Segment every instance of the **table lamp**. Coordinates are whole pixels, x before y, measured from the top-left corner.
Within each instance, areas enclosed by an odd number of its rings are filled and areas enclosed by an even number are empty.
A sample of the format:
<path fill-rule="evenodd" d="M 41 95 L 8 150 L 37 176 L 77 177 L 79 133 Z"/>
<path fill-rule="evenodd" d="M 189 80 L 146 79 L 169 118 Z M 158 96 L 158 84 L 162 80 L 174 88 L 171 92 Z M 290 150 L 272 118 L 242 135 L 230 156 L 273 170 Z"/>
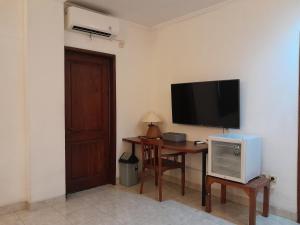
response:
<path fill-rule="evenodd" d="M 153 112 L 150 112 L 146 114 L 142 121 L 149 124 L 148 126 L 148 130 L 146 136 L 148 138 L 157 138 L 161 137 L 161 133 L 159 127 L 152 123 L 157 123 L 161 122 L 160 118 Z"/>

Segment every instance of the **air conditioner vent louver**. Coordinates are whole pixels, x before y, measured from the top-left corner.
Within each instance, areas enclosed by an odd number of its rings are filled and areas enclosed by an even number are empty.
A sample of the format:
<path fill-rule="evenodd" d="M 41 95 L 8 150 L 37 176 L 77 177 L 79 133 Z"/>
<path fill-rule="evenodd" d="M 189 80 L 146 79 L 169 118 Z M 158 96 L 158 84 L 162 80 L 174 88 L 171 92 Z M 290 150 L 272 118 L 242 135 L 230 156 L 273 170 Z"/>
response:
<path fill-rule="evenodd" d="M 86 33 L 94 34 L 106 37 L 111 37 L 112 35 L 112 34 L 104 32 L 102 32 L 86 28 L 77 26 L 73 26 L 73 28 L 71 29 L 83 32 L 88 32 Z"/>
<path fill-rule="evenodd" d="M 112 39 L 118 36 L 119 30 L 119 21 L 117 18 L 80 8 L 73 6 L 67 7 L 66 22 L 66 28 L 70 30 L 74 30 L 86 33 L 91 35 L 92 34 L 102 37 Z"/>

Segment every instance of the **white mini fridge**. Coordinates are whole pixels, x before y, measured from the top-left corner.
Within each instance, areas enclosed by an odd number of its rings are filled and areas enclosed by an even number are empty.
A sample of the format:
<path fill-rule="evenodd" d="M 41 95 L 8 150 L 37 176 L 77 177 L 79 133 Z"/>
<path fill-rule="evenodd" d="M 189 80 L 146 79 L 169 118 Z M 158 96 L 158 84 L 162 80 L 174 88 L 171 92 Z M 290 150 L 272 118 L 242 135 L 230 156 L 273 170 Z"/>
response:
<path fill-rule="evenodd" d="M 237 134 L 220 134 L 209 136 L 208 164 L 208 174 L 212 176 L 234 181 L 242 183 L 248 183 L 248 181 L 256 177 L 261 175 L 262 161 L 262 157 L 261 138 L 257 136 Z"/>

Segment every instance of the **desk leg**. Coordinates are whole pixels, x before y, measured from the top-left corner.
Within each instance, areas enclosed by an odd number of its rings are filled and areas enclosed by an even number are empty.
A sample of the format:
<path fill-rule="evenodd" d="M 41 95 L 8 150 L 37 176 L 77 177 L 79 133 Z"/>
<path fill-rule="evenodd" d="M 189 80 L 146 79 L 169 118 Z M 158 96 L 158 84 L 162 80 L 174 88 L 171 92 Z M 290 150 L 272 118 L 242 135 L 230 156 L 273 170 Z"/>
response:
<path fill-rule="evenodd" d="M 205 206 L 206 198 L 205 200 L 206 196 L 206 162 L 207 152 L 203 152 L 202 155 L 202 206 Z"/>
<path fill-rule="evenodd" d="M 135 143 L 132 143 L 132 155 L 135 155 Z"/>
<path fill-rule="evenodd" d="M 154 155 L 155 159 L 154 158 L 155 162 L 155 167 L 154 171 L 155 179 L 155 186 L 158 186 L 158 176 L 159 178 L 158 173 L 158 169 L 155 168 L 158 166 L 158 161 L 159 163 L 158 159 L 159 161 L 158 156 L 158 149 L 156 146 L 155 151 L 155 157 Z"/>

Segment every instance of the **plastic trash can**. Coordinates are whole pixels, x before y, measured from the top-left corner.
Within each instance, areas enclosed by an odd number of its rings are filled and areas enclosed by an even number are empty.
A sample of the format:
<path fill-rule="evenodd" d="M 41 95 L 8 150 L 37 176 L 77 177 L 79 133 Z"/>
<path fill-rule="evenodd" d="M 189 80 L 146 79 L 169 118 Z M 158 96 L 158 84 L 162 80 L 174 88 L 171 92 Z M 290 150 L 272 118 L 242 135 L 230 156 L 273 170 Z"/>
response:
<path fill-rule="evenodd" d="M 119 174 L 120 174 L 119 178 L 119 182 L 120 184 L 128 187 L 131 186 L 136 185 L 138 182 L 138 163 L 139 161 L 137 157 L 133 154 L 131 154 L 126 152 L 122 154 L 119 160 Z"/>

